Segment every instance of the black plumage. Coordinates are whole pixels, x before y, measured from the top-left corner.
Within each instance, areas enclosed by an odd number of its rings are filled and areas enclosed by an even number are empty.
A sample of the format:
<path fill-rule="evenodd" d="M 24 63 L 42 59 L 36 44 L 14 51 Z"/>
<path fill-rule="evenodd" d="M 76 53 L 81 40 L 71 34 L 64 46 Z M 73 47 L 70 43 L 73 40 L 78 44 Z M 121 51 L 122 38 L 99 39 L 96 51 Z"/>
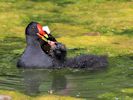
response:
<path fill-rule="evenodd" d="M 82 55 L 71 58 L 67 58 L 67 50 L 64 44 L 57 42 L 55 47 L 53 47 L 48 46 L 48 45 L 47 42 L 40 40 L 40 39 L 36 34 L 38 31 L 36 27 L 37 23 L 35 22 L 31 22 L 27 27 L 25 32 L 26 34 L 26 38 L 27 46 L 24 52 L 21 57 L 18 61 L 17 66 L 23 68 L 64 68 L 68 67 L 71 68 L 83 68 L 96 69 L 103 68 L 107 67 L 108 63 L 107 58 L 106 56 L 88 55 Z M 47 45 L 48 47 L 46 50 Z M 45 51 L 48 50 L 48 52 Z"/>

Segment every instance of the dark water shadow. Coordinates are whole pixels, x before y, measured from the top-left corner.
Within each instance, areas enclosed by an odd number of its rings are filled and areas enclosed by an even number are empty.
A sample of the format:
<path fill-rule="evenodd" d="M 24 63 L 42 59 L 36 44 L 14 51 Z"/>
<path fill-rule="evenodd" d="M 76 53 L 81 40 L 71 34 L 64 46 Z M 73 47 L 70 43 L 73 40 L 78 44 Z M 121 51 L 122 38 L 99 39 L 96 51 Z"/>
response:
<path fill-rule="evenodd" d="M 120 35 L 124 35 L 133 36 L 133 28 L 129 29 L 124 29 L 120 32 L 115 31 L 114 33 Z"/>
<path fill-rule="evenodd" d="M 25 48 L 25 40 L 23 38 L 19 37 L 7 37 L 9 36 L 5 37 L 4 39 L 0 39 L 0 75 L 4 74 L 5 72 L 5 74 L 9 72 L 9 73 L 13 73 L 17 70 L 13 70 L 17 67 L 15 66 L 18 59 L 22 53 L 24 48 Z"/>
<path fill-rule="evenodd" d="M 105 36 L 106 34 L 109 35 L 108 33 L 113 33 L 115 35 L 122 35 L 133 36 L 133 28 L 132 27 L 123 29 L 110 28 L 109 26 L 100 26 L 99 29 L 98 27 L 96 31 L 104 34 Z"/>
<path fill-rule="evenodd" d="M 113 61 L 115 63 L 112 63 L 118 65 L 117 68 L 119 69 L 117 74 L 120 76 L 123 75 L 127 78 L 132 79 L 133 77 L 133 53 L 128 54 L 118 55 L 119 56 L 115 57 L 115 60 L 114 58 L 110 58 L 114 60 Z"/>
<path fill-rule="evenodd" d="M 7 37 L 9 36 L 5 37 L 5 38 L 0 40 L 0 53 L 2 54 L 8 54 L 12 52 L 14 50 L 23 49 L 25 45 L 25 39 L 24 39 L 20 37 Z M 2 52 L 3 52 L 4 53 L 2 53 Z"/>
<path fill-rule="evenodd" d="M 30 1 L 37 2 L 51 2 L 59 6 L 65 7 L 64 6 L 76 3 L 76 1 L 75 0 L 71 1 L 73 0 L 32 0 Z"/>
<path fill-rule="evenodd" d="M 7 54 L 13 51 L 14 50 L 22 49 L 23 48 L 25 44 L 25 40 L 23 38 L 19 37 L 6 37 L 2 40 L 0 40 L 0 45 L 1 49 L 0 47 L 0 52 L 6 52 L 6 54 Z"/>
<path fill-rule="evenodd" d="M 6 43 L 15 42 L 23 42 L 21 43 L 25 42 L 25 39 L 24 39 L 20 37 L 13 36 L 11 37 L 8 36 L 4 38 L 4 40 Z"/>

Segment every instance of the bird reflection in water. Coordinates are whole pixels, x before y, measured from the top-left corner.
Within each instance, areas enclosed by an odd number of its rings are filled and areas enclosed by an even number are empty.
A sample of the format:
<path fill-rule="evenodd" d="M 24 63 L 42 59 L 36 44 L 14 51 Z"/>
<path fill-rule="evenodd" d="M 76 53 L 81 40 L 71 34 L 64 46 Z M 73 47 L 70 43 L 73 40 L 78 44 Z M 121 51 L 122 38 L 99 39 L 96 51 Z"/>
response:
<path fill-rule="evenodd" d="M 31 95 L 36 95 L 40 93 L 53 94 L 54 92 L 54 94 L 58 93 L 63 94 L 67 93 L 67 88 L 68 88 L 67 84 L 67 80 L 65 76 L 66 75 L 60 74 L 62 73 L 57 73 L 49 70 L 39 69 L 25 69 L 24 71 L 23 69 L 22 75 L 24 80 L 23 80 L 25 88 L 25 90 L 26 94 Z"/>

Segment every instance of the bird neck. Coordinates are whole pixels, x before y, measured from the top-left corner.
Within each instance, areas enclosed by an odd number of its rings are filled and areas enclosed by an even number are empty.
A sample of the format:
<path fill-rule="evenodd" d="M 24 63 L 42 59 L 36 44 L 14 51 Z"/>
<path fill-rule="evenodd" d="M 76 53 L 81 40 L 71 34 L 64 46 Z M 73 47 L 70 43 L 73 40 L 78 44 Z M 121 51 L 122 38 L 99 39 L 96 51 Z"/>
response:
<path fill-rule="evenodd" d="M 27 45 L 28 46 L 40 47 L 40 44 L 38 40 L 37 42 L 37 39 L 31 36 L 26 35 L 26 39 Z"/>

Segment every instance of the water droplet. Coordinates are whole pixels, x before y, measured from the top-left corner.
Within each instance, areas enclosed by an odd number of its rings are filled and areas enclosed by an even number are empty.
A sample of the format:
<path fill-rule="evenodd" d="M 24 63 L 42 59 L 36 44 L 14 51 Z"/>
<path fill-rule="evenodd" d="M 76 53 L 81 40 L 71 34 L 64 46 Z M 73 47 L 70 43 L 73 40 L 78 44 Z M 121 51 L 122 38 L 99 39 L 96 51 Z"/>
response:
<path fill-rule="evenodd" d="M 48 92 L 49 94 L 53 94 L 54 90 L 49 90 Z"/>
<path fill-rule="evenodd" d="M 119 100 L 119 98 L 117 97 L 115 97 L 115 100 Z"/>
<path fill-rule="evenodd" d="M 75 96 L 79 97 L 80 96 L 80 92 L 77 92 L 79 93 Z"/>

